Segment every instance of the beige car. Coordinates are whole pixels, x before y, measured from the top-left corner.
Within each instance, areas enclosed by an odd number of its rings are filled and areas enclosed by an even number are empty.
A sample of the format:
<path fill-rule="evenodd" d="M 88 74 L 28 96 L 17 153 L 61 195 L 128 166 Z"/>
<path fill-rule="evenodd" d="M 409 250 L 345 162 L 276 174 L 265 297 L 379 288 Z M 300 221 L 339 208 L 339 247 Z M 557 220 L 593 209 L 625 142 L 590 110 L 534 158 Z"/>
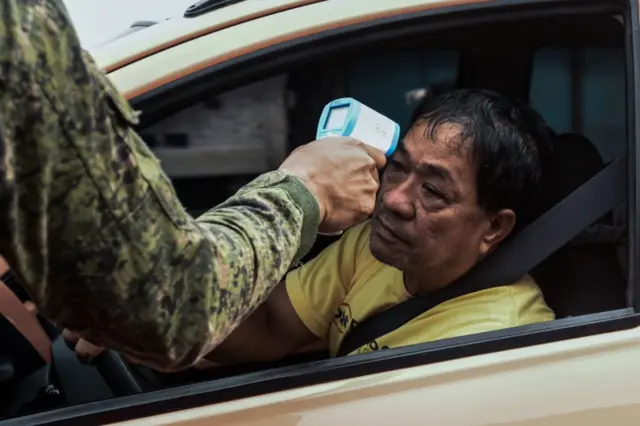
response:
<path fill-rule="evenodd" d="M 276 167 L 292 149 L 313 139 L 323 105 L 338 97 L 351 96 L 406 126 L 415 101 L 432 87 L 483 87 L 524 99 L 543 114 L 558 136 L 555 155 L 558 164 L 548 196 L 558 203 L 504 248 L 483 273 L 495 279 L 525 267 L 536 278 L 558 319 L 552 322 L 333 359 L 302 357 L 277 364 L 191 371 L 175 375 L 162 375 L 125 363 L 111 352 L 96 366 L 81 366 L 54 331 L 42 326 L 52 342 L 50 355 L 26 336 L 43 342 L 43 333 L 20 329 L 28 344 L 4 337 L 0 354 L 24 346 L 20 360 L 25 364 L 28 350 L 41 364 L 29 370 L 30 380 L 4 380 L 17 370 L 0 362 L 0 406 L 8 407 L 1 425 L 25 424 L 230 425 L 518 425 L 640 425 L 640 288 L 640 237 L 638 192 L 640 112 L 640 15 L 637 0 L 560 1 L 532 0 L 282 0 L 204 1 L 195 4 L 182 16 L 155 23 L 140 23 L 92 53 L 117 86 L 142 113 L 139 131 L 161 159 L 183 202 L 195 215 L 223 200 L 254 176 Z M 34 402 L 27 410 L 14 401 L 26 392 Z M 330 241 L 321 238 L 311 257 Z M 0 337 L 11 328 L 0 321 Z"/>

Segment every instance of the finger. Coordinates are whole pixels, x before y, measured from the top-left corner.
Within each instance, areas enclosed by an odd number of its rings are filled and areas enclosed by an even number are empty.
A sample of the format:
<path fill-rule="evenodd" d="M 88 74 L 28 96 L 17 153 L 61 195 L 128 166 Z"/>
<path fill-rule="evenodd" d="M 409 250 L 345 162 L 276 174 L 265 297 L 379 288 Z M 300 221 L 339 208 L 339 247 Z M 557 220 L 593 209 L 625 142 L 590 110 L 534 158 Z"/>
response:
<path fill-rule="evenodd" d="M 380 175 L 377 169 L 375 169 L 371 171 L 371 176 L 375 182 L 376 187 L 376 191 L 377 191 L 377 187 L 379 187 L 380 183 Z"/>
<path fill-rule="evenodd" d="M 84 363 L 88 363 L 103 352 L 104 348 L 96 346 L 89 342 L 81 338 L 76 345 L 75 349 L 77 357 L 80 361 Z"/>
<path fill-rule="evenodd" d="M 386 157 L 384 152 L 377 148 L 368 145 L 361 142 L 362 146 L 375 162 L 377 168 L 380 169 L 385 166 L 386 162 Z"/>
<path fill-rule="evenodd" d="M 4 274 L 6 272 L 10 269 L 8 264 L 5 259 L 1 256 L 0 257 L 0 275 Z"/>
<path fill-rule="evenodd" d="M 62 337 L 65 344 L 71 351 L 75 351 L 75 346 L 77 342 L 80 338 L 79 335 L 67 329 L 64 329 L 62 333 Z"/>
<path fill-rule="evenodd" d="M 367 217 L 374 212 L 376 202 L 375 201 L 375 197 L 368 197 L 365 202 L 363 207 Z"/>
<path fill-rule="evenodd" d="M 80 336 L 78 334 L 67 329 L 64 329 L 62 335 L 63 339 L 67 342 L 69 342 L 75 344 L 80 340 Z"/>
<path fill-rule="evenodd" d="M 23 303 L 25 307 L 32 315 L 36 315 L 37 313 L 37 309 L 36 305 L 32 302 L 31 301 L 27 301 Z"/>

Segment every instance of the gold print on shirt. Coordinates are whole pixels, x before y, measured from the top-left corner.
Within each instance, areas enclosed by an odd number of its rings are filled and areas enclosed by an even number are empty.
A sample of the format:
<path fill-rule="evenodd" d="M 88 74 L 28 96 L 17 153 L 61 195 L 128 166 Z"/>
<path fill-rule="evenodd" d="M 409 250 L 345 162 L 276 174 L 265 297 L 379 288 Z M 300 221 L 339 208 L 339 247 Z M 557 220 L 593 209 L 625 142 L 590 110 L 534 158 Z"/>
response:
<path fill-rule="evenodd" d="M 341 333 L 345 333 L 345 331 L 349 329 L 352 321 L 352 315 L 350 306 L 347 304 L 341 304 L 338 308 L 337 312 L 334 316 L 334 322 L 338 331 Z"/>
<path fill-rule="evenodd" d="M 381 347 L 378 342 L 376 340 L 372 341 L 368 344 L 362 346 L 355 351 L 356 354 L 362 354 L 376 351 L 382 349 L 389 349 L 390 347 L 386 345 Z"/>

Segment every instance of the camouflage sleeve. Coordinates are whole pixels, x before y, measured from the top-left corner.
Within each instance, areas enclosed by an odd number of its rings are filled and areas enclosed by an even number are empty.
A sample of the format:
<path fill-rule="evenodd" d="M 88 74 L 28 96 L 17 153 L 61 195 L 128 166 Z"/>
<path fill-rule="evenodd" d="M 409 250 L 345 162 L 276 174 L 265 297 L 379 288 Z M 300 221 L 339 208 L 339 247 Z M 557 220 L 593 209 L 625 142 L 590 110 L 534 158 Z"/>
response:
<path fill-rule="evenodd" d="M 81 48 L 61 0 L 0 0 L 0 157 L 0 249 L 44 315 L 95 344 L 119 350 L 134 360 L 167 371 L 189 367 L 213 348 L 265 299 L 293 262 L 305 254 L 313 243 L 319 222 L 319 209 L 316 199 L 299 180 L 281 171 L 270 172 L 250 183 L 229 200 L 195 221 L 185 212 L 158 161 L 132 128 L 139 118 Z"/>

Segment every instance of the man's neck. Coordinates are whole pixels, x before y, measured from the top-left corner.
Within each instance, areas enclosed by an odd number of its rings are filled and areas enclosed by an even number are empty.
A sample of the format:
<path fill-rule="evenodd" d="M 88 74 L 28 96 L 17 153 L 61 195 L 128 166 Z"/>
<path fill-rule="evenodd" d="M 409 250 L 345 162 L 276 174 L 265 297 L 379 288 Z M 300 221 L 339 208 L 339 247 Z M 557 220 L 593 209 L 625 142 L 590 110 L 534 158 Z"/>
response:
<path fill-rule="evenodd" d="M 431 281 L 425 279 L 424 274 L 415 274 L 403 272 L 403 280 L 406 291 L 413 297 L 424 297 L 428 296 L 440 288 L 445 287 L 440 283 Z"/>

